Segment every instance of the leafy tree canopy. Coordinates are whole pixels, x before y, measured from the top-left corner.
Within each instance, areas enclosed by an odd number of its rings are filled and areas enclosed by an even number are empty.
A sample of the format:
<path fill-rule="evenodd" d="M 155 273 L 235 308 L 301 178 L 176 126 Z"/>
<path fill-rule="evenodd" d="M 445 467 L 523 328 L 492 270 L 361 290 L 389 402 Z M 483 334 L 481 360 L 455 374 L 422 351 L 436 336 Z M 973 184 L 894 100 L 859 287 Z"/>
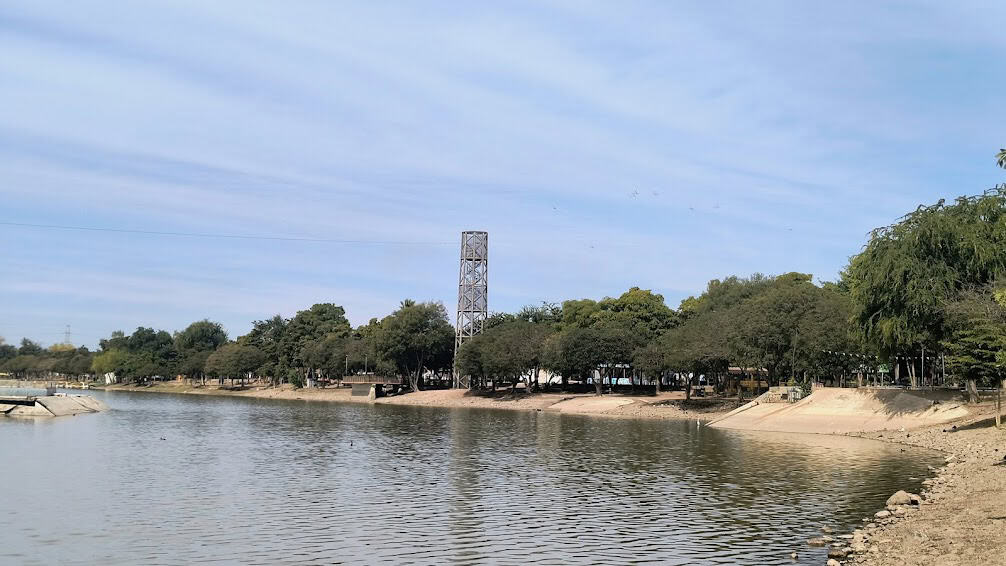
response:
<path fill-rule="evenodd" d="M 931 206 L 921 206 L 892 226 L 874 230 L 864 250 L 852 258 L 844 276 L 844 283 L 850 291 L 855 319 L 868 342 L 878 345 L 883 352 L 889 354 L 911 349 L 918 344 L 933 344 L 947 338 L 944 305 L 964 289 L 984 286 L 1003 276 L 1006 266 L 1006 184 L 978 196 L 957 198 L 952 205 L 942 200 Z"/>

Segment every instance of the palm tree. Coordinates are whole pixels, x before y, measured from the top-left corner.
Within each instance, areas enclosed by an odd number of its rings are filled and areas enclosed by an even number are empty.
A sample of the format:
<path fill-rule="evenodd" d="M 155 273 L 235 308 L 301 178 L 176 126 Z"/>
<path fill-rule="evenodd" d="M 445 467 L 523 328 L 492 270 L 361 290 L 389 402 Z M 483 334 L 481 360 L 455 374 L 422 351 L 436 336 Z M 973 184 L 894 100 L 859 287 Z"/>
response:
<path fill-rule="evenodd" d="M 1000 167 L 1006 169 L 1006 149 L 1000 149 L 999 153 L 996 156 L 997 162 Z"/>

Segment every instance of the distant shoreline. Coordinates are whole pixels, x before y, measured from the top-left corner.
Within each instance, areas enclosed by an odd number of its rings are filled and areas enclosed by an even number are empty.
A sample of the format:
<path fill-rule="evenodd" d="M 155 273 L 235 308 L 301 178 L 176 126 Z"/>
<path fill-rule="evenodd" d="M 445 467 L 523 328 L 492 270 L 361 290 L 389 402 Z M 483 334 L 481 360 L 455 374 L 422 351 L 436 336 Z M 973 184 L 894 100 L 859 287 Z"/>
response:
<path fill-rule="evenodd" d="M 652 419 L 695 419 L 706 421 L 721 417 L 737 406 L 733 399 L 694 399 L 685 407 L 683 392 L 662 393 L 658 396 L 615 394 L 600 396 L 590 393 L 573 393 L 549 392 L 526 394 L 520 388 L 515 396 L 508 390 L 498 390 L 494 396 L 477 394 L 461 389 L 428 390 L 378 398 L 370 402 L 366 397 L 352 397 L 350 388 L 297 388 L 287 385 L 273 387 L 251 386 L 240 389 L 208 384 L 203 386 L 171 381 L 142 386 L 126 385 L 96 386 L 97 390 L 202 395 L 325 402 L 361 403 L 449 408 L 479 408 L 524 411 L 537 411 L 621 418 Z"/>

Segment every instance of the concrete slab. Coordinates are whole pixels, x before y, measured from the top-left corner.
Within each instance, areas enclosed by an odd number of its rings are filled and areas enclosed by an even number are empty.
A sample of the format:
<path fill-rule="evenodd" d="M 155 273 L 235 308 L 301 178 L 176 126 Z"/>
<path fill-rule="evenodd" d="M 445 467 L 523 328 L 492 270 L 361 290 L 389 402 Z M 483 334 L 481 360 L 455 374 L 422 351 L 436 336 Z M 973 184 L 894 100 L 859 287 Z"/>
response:
<path fill-rule="evenodd" d="M 41 397 L 36 399 L 36 404 L 42 406 L 55 416 L 66 416 L 87 413 L 96 412 L 76 400 L 72 397 Z"/>
<path fill-rule="evenodd" d="M 5 414 L 13 417 L 17 416 L 34 417 L 38 416 L 43 417 L 50 417 L 55 415 L 51 412 L 41 405 L 36 404 L 34 405 L 17 405 Z"/>

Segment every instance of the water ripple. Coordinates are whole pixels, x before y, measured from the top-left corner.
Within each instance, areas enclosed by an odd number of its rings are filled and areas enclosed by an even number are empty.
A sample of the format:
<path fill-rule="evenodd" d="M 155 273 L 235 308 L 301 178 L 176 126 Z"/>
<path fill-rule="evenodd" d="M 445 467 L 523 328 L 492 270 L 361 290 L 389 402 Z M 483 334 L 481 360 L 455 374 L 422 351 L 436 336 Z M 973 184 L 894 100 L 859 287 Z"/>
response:
<path fill-rule="evenodd" d="M 936 454 L 903 453 L 895 446 L 853 439 L 795 435 L 745 434 L 698 427 L 692 422 L 623 421 L 563 415 L 117 393 L 102 395 L 114 411 L 70 419 L 0 421 L 5 511 L 0 517 L 0 562 L 35 564 L 622 564 L 792 564 L 788 553 L 799 549 L 801 564 L 822 563 L 825 550 L 807 548 L 803 543 L 824 525 L 845 529 L 879 506 L 895 489 L 914 486 L 907 478 L 923 476 Z"/>

